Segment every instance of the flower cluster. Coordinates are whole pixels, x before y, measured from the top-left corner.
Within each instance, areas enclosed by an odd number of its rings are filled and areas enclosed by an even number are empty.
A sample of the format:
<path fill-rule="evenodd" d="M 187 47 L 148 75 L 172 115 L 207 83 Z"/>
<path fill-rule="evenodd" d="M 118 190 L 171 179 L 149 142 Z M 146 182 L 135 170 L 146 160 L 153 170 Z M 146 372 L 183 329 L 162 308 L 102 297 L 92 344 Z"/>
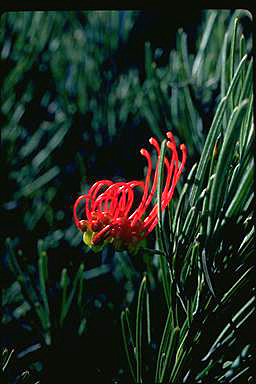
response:
<path fill-rule="evenodd" d="M 158 209 L 157 204 L 152 205 L 152 201 L 156 193 L 160 158 L 160 147 L 156 139 L 150 137 L 149 141 L 156 151 L 158 158 L 155 171 L 152 173 L 152 158 L 148 151 L 144 148 L 140 150 L 141 155 L 146 158 L 148 165 L 147 175 L 145 181 L 115 182 L 108 180 L 99 181 L 93 184 L 88 193 L 80 196 L 76 201 L 74 207 L 74 217 L 75 223 L 78 229 L 83 232 L 83 238 L 84 242 L 96 251 L 102 249 L 105 244 L 112 243 L 116 249 L 120 249 L 124 248 L 131 249 L 137 248 L 153 229 L 157 225 L 158 219 L 157 213 Z M 164 156 L 165 172 L 165 179 L 162 194 L 162 212 L 171 201 L 175 187 L 178 182 L 186 161 L 186 148 L 184 144 L 181 144 L 182 158 L 180 165 L 179 164 L 176 142 L 171 132 L 167 132 L 167 140 L 166 144 L 170 154 L 170 158 Z M 134 209 L 135 201 L 135 188 L 139 188 L 143 190 L 143 194 L 140 202 Z M 83 205 L 82 213 L 78 214 L 78 207 Z"/>

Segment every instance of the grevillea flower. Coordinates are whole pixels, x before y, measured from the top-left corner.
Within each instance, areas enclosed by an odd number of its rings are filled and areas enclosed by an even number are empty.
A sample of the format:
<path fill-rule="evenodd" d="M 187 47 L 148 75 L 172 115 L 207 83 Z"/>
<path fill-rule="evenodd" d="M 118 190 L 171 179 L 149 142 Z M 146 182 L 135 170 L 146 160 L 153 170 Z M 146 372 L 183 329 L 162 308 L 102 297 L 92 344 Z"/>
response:
<path fill-rule="evenodd" d="M 152 201 L 157 190 L 158 172 L 160 160 L 160 146 L 155 138 L 150 138 L 149 142 L 155 149 L 157 156 L 156 170 L 152 172 L 152 157 L 146 149 L 142 148 L 140 154 L 146 158 L 148 165 L 147 175 L 145 181 L 115 182 L 108 180 L 104 180 L 98 181 L 92 185 L 87 194 L 81 195 L 76 201 L 74 205 L 74 218 L 76 226 L 83 234 L 83 239 L 86 244 L 96 251 L 100 250 L 108 243 L 112 243 L 116 249 L 122 249 L 124 248 L 132 250 L 137 249 L 142 244 L 144 239 L 148 236 L 157 224 L 158 220 L 158 209 L 157 204 L 153 205 Z M 169 156 L 164 156 L 165 172 L 165 177 L 162 194 L 162 212 L 171 201 L 175 187 L 178 182 L 186 161 L 186 148 L 184 144 L 179 145 L 182 152 L 182 158 L 179 166 L 179 163 L 176 142 L 171 132 L 167 132 L 167 140 L 166 144 L 169 151 Z M 135 188 L 143 189 L 143 194 L 140 202 L 134 208 L 135 202 Z"/>

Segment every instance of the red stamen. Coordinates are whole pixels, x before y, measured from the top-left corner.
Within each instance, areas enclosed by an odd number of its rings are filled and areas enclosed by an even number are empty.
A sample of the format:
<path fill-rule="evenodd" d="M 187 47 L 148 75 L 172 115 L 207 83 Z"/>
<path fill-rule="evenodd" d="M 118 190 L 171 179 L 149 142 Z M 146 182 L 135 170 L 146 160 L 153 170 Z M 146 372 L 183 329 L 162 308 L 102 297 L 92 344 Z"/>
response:
<path fill-rule="evenodd" d="M 80 229 L 79 225 L 79 221 L 80 221 L 77 216 L 77 208 L 80 202 L 88 196 L 85 195 L 81 195 L 76 201 L 74 205 L 73 214 L 74 212 L 74 220 L 76 225 L 78 229 Z"/>
<path fill-rule="evenodd" d="M 149 195 L 145 204 L 144 211 L 145 211 L 151 202 L 156 190 L 158 174 L 158 171 L 160 159 L 160 148 L 158 143 L 154 138 L 150 138 L 149 142 L 154 146 L 157 152 L 158 156 L 158 161 L 156 167 L 153 183 L 151 191 Z"/>
<path fill-rule="evenodd" d="M 77 228 L 84 232 L 88 230 L 93 232 L 93 238 L 92 243 L 96 245 L 102 243 L 103 239 L 112 240 L 118 239 L 117 244 L 127 247 L 130 244 L 135 244 L 147 236 L 157 224 L 158 220 L 158 208 L 156 203 L 143 222 L 141 218 L 147 210 L 156 192 L 160 162 L 160 146 L 155 138 L 151 138 L 148 142 L 153 146 L 157 153 L 157 162 L 152 183 L 151 191 L 149 193 L 149 188 L 151 183 L 152 163 L 152 157 L 146 149 L 141 149 L 140 153 L 147 159 L 148 168 L 145 183 L 140 181 L 122 182 L 115 183 L 109 180 L 104 180 L 94 183 L 89 190 L 88 195 L 83 195 L 78 198 L 74 205 L 74 220 Z M 183 143 L 180 147 L 182 154 L 182 160 L 179 168 L 179 163 L 176 142 L 171 132 L 167 132 L 167 147 L 170 151 L 171 155 L 170 161 L 167 156 L 164 157 L 165 173 L 165 185 L 162 194 L 162 204 L 161 209 L 164 210 L 171 200 L 176 185 L 184 168 L 186 160 L 186 148 Z M 139 205 L 132 214 L 129 214 L 134 202 L 134 187 L 143 188 L 143 195 Z M 78 217 L 77 211 L 80 203 L 86 198 L 86 207 L 85 212 L 87 220 Z"/>
<path fill-rule="evenodd" d="M 117 190 L 115 196 L 116 194 L 116 203 L 117 201 L 116 208 L 114 213 L 113 220 L 114 220 L 119 217 L 119 216 L 121 212 L 121 203 L 123 195 L 123 190 L 124 186 L 121 187 Z M 121 195 L 119 202 L 118 200 L 120 193 Z"/>
<path fill-rule="evenodd" d="M 124 214 L 124 213 L 126 205 L 127 186 L 126 184 L 122 186 L 119 191 L 121 194 L 121 196 L 119 202 L 119 211 L 118 215 L 122 216 L 123 218 Z"/>
<path fill-rule="evenodd" d="M 149 141 L 156 149 L 158 156 L 158 161 L 156 167 L 153 183 L 151 191 L 145 204 L 145 209 L 149 206 L 156 191 L 158 175 L 158 172 L 160 160 L 160 148 L 158 142 L 153 138 L 152 137 Z M 164 161 L 166 166 L 168 167 L 169 162 L 168 161 L 166 157 L 165 156 Z"/>
<path fill-rule="evenodd" d="M 102 194 L 100 194 L 94 202 L 93 211 L 94 212 L 96 211 L 101 212 L 102 210 L 100 206 L 101 206 L 102 202 L 104 202 L 105 196 L 103 192 Z"/>
<path fill-rule="evenodd" d="M 152 161 L 150 155 L 147 150 L 146 150 L 142 148 L 140 152 L 143 156 L 145 156 L 148 162 L 148 171 L 146 179 L 146 181 L 144 189 L 144 193 L 142 199 L 141 205 L 145 204 L 146 199 L 147 197 L 150 180 L 152 168 Z"/>
<path fill-rule="evenodd" d="M 120 182 L 119 182 L 110 186 L 105 192 L 108 200 L 110 200 L 109 214 L 112 216 L 113 216 L 117 206 L 118 202 L 118 190 L 126 183 Z"/>
<path fill-rule="evenodd" d="M 96 196 L 100 190 L 103 186 L 109 186 L 113 184 L 114 183 L 109 180 L 105 180 L 94 183 L 94 184 L 89 191 L 88 196 L 92 195 L 92 206 L 91 210 L 94 211 L 95 208 L 94 207 Z"/>
<path fill-rule="evenodd" d="M 176 147 L 174 147 L 173 143 L 169 142 L 167 142 L 167 146 L 171 149 L 173 150 L 174 160 L 175 163 L 174 172 L 172 179 L 172 183 L 171 188 L 168 193 L 165 199 L 164 204 L 164 209 L 170 201 L 172 197 L 177 181 L 178 167 L 178 156 L 177 152 Z"/>
<path fill-rule="evenodd" d="M 178 156 L 176 148 L 176 143 L 174 138 L 170 132 L 168 132 L 167 135 L 170 139 L 167 143 L 168 148 L 171 149 L 173 154 L 171 164 L 168 170 L 167 178 L 166 183 L 162 196 L 162 212 L 169 203 L 173 195 L 175 187 L 179 179 L 181 173 L 184 167 L 186 159 L 186 148 L 184 144 L 180 147 L 182 151 L 183 156 L 182 157 L 182 164 L 179 170 L 178 167 Z M 147 228 L 147 232 L 149 233 L 153 230 L 156 225 L 158 221 L 157 212 L 158 208 L 156 204 L 144 222 L 145 228 Z M 169 186 L 173 169 L 174 163 L 175 161 L 175 167 L 170 190 L 168 191 Z"/>
<path fill-rule="evenodd" d="M 142 200 L 139 206 L 135 211 L 130 217 L 131 220 L 132 218 L 131 225 L 132 227 L 138 219 L 136 218 L 142 215 L 144 211 L 143 208 L 145 204 L 147 198 L 149 185 L 150 181 L 151 174 L 152 168 L 152 163 L 150 155 L 147 150 L 146 150 L 142 148 L 140 151 L 141 154 L 145 157 L 146 157 L 148 164 L 148 169 L 144 191 L 143 195 Z"/>
<path fill-rule="evenodd" d="M 92 198 L 89 196 L 87 196 L 86 203 L 86 216 L 88 219 L 90 224 L 92 220 L 91 216 L 91 212 L 89 208 L 89 202 L 90 200 L 92 206 Z"/>
<path fill-rule="evenodd" d="M 176 183 L 177 183 L 180 177 L 182 171 L 183 171 L 186 161 L 187 154 L 186 147 L 183 143 L 182 145 L 181 143 L 180 148 L 182 152 L 182 163 L 180 167 L 179 171 L 176 178 Z"/>
<path fill-rule="evenodd" d="M 126 208 L 124 210 L 124 215 L 126 218 L 132 206 L 134 199 L 134 193 L 131 186 L 130 186 L 128 182 L 127 185 L 127 192 L 128 194 L 126 204 Z"/>
<path fill-rule="evenodd" d="M 169 163 L 166 157 L 165 158 L 165 163 L 167 170 L 167 175 L 166 182 L 164 190 L 162 194 L 162 205 L 164 200 L 165 201 L 166 194 L 167 194 L 171 178 L 174 162 L 174 156 L 172 156 L 171 164 L 169 166 Z M 158 208 L 157 205 L 155 205 L 147 217 L 144 221 L 145 228 L 147 228 L 157 216 L 157 212 Z"/>
<path fill-rule="evenodd" d="M 96 245 L 101 243 L 102 241 L 102 239 L 103 235 L 111 229 L 111 225 L 107 225 L 95 235 L 93 239 L 93 244 Z"/>

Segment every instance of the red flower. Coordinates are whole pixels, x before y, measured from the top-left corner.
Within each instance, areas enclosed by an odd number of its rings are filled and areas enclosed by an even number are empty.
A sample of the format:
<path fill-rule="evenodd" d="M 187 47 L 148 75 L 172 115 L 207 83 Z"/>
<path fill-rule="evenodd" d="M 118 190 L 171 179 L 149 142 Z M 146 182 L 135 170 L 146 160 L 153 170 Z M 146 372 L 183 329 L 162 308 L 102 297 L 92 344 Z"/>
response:
<path fill-rule="evenodd" d="M 160 155 L 160 148 L 156 139 L 152 138 L 148 141 L 156 150 L 158 157 L 155 173 L 152 176 L 152 161 L 149 152 L 145 149 L 141 149 L 140 152 L 147 160 L 148 164 L 148 169 L 145 183 L 140 181 L 120 182 L 113 182 L 109 180 L 104 180 L 94 183 L 87 194 L 81 195 L 76 201 L 74 207 L 74 217 L 75 223 L 78 229 L 84 232 L 84 240 L 86 244 L 97 250 L 99 247 L 110 241 L 117 248 L 132 248 L 137 246 L 154 228 L 157 224 L 158 220 L 157 212 L 158 208 L 156 203 L 152 208 L 151 202 L 153 197 L 156 193 Z M 179 166 L 176 142 L 171 132 L 167 132 L 167 144 L 170 154 L 170 159 L 165 156 L 164 161 L 166 170 L 165 175 L 165 182 L 162 194 L 162 212 L 171 201 L 175 187 L 178 182 L 186 161 L 186 148 L 184 144 L 181 144 L 182 158 L 180 166 Z M 135 188 L 142 188 L 144 192 L 140 204 L 134 210 L 134 192 Z M 78 217 L 77 210 L 82 201 L 85 205 L 82 217 Z M 151 185 L 151 191 L 149 191 Z"/>

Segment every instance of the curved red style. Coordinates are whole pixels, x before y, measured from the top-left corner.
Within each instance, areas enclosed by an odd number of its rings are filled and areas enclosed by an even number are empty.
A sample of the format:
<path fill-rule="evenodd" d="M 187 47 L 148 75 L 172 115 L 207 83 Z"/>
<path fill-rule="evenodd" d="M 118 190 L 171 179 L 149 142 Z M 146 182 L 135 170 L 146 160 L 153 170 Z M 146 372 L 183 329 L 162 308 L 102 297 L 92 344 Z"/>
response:
<path fill-rule="evenodd" d="M 151 203 L 154 195 L 156 194 L 159 164 L 160 160 L 160 147 L 156 139 L 150 137 L 149 141 L 156 151 L 158 159 L 156 168 L 152 176 L 152 158 L 148 151 L 144 148 L 140 150 L 141 155 L 146 158 L 148 165 L 148 169 L 145 183 L 140 181 L 120 182 L 113 182 L 109 180 L 98 181 L 92 185 L 87 194 L 81 195 L 76 201 L 74 205 L 74 218 L 77 228 L 83 232 L 87 232 L 91 234 L 91 247 L 101 244 L 105 241 L 111 242 L 117 246 L 127 248 L 131 246 L 135 246 L 149 234 L 157 224 L 158 220 L 157 212 L 158 210 L 157 203 L 152 207 Z M 162 212 L 171 201 L 175 187 L 178 182 L 186 161 L 186 148 L 184 144 L 179 145 L 182 152 L 182 158 L 180 166 L 179 165 L 176 142 L 171 132 L 167 132 L 167 147 L 170 153 L 170 159 L 165 155 L 164 162 L 166 171 L 165 176 L 164 188 L 162 194 Z M 143 189 L 143 196 L 137 208 L 133 209 L 134 201 L 134 189 L 139 187 Z M 78 208 L 82 201 L 86 207 L 82 212 L 82 217 L 78 217 Z"/>

